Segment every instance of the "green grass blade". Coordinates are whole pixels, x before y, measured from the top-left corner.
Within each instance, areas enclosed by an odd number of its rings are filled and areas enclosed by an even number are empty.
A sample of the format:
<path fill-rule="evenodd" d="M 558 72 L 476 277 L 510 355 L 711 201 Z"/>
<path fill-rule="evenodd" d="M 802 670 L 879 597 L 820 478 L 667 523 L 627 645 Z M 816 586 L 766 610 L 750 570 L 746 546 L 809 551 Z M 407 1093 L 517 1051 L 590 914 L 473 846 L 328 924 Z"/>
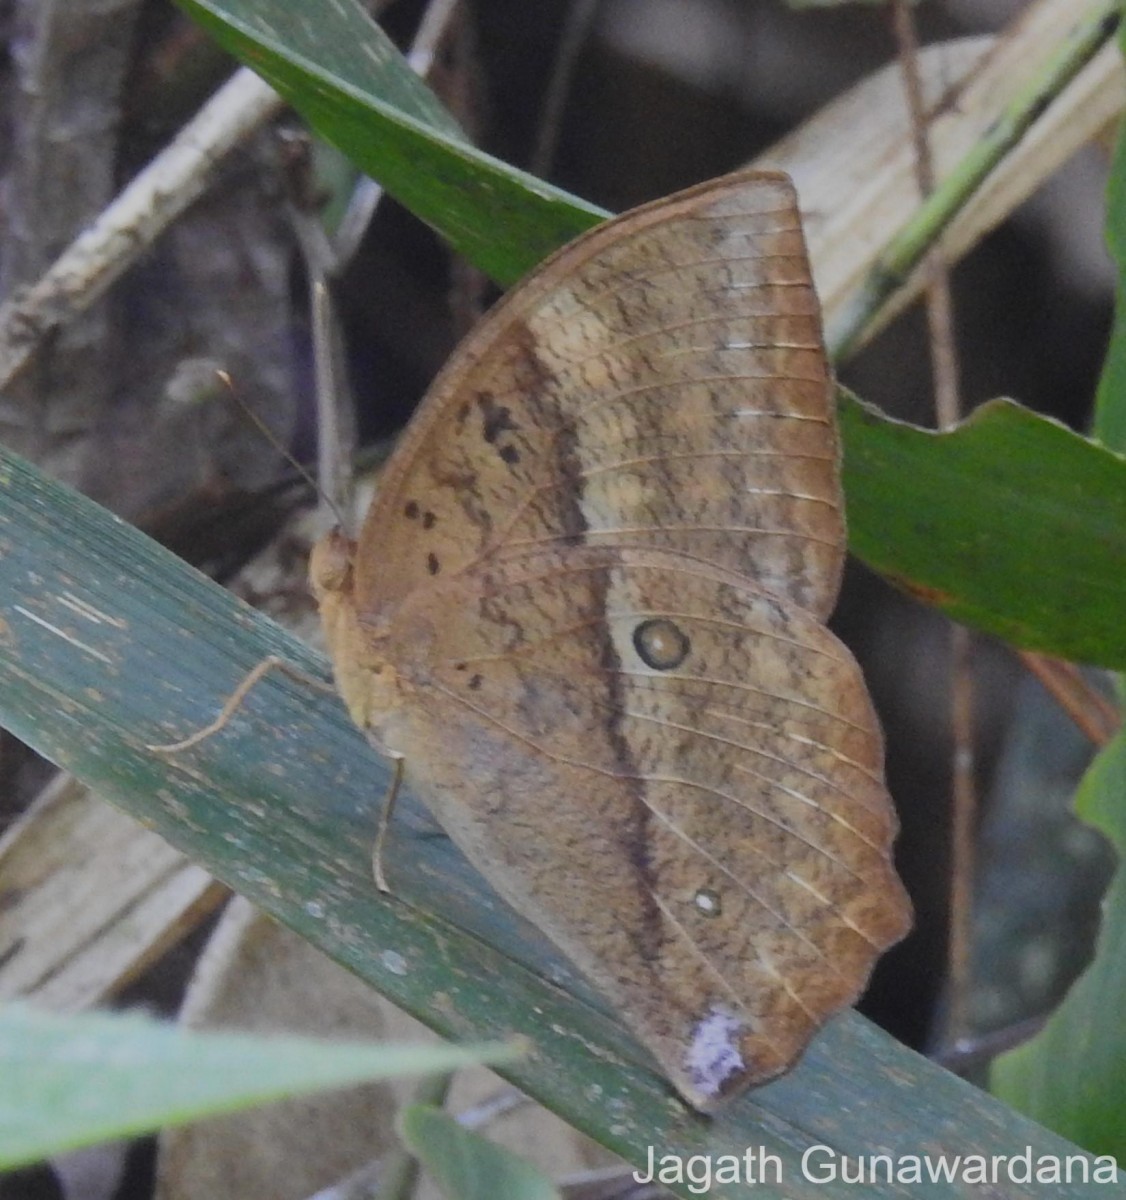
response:
<path fill-rule="evenodd" d="M 512 1046 L 396 1046 L 295 1037 L 189 1031 L 136 1014 L 54 1015 L 20 1005 L 0 1005 L 0 1171 L 78 1147 L 146 1132 L 305 1093 L 404 1075 L 441 1072 L 476 1063 L 510 1060 L 516 1055 Z"/>
<path fill-rule="evenodd" d="M 227 49 L 260 74 L 303 115 L 322 137 L 336 145 L 410 210 L 442 233 L 452 246 L 500 284 L 509 286 L 556 248 L 608 215 L 602 210 L 478 150 L 466 141 L 455 123 L 383 33 L 354 0 L 340 0 L 320 6 L 312 19 L 307 0 L 181 0 L 182 6 Z"/>

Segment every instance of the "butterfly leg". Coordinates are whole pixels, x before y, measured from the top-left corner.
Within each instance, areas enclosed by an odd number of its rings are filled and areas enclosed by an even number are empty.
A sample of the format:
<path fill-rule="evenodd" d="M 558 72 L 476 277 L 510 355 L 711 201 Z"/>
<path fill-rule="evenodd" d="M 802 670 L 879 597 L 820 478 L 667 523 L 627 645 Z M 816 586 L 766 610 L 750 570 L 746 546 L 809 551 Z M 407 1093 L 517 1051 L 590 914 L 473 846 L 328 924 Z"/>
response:
<path fill-rule="evenodd" d="M 403 754 L 386 752 L 392 758 L 394 765 L 394 772 L 382 810 L 372 853 L 372 868 L 375 881 L 379 891 L 385 894 L 391 892 L 383 868 L 383 854 L 392 815 L 401 784 L 405 759 Z"/>
<path fill-rule="evenodd" d="M 257 664 L 243 679 L 228 698 L 218 716 L 210 723 L 182 740 L 165 744 L 146 744 L 144 748 L 155 753 L 175 754 L 194 747 L 221 730 L 237 710 L 251 690 L 272 670 L 277 669 L 300 682 L 309 683 L 322 690 L 334 691 L 332 686 L 298 669 L 278 656 L 269 656 Z"/>

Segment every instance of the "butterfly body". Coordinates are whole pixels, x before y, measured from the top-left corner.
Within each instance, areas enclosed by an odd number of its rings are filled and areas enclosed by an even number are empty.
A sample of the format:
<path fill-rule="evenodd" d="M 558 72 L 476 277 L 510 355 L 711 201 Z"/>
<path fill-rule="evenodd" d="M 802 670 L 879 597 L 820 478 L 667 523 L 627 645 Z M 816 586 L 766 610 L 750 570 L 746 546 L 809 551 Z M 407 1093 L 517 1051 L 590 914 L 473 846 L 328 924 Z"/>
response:
<path fill-rule="evenodd" d="M 844 543 L 832 390 L 791 184 L 781 175 L 741 173 L 632 212 L 570 245 L 506 298 L 451 360 L 396 449 L 356 547 L 338 534 L 319 547 L 312 570 L 340 688 L 354 718 L 379 746 L 404 757 L 404 779 L 501 895 L 537 924 L 618 1007 L 682 1095 L 699 1109 L 788 1068 L 826 1017 L 856 999 L 879 952 L 905 933 L 910 910 L 889 860 L 895 821 L 882 779 L 882 737 L 853 659 L 823 624 L 838 591 Z"/>

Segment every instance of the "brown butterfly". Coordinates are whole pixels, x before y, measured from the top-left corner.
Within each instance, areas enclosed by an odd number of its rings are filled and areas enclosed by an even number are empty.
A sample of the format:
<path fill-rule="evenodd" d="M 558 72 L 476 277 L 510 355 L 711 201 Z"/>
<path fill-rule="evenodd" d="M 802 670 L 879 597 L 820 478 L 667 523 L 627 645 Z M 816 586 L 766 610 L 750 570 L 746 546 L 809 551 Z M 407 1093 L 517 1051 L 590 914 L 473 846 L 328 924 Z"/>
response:
<path fill-rule="evenodd" d="M 788 1069 L 826 1019 L 858 998 L 877 956 L 909 929 L 910 907 L 889 859 L 896 821 L 883 779 L 881 734 L 855 660 L 823 624 L 838 595 L 845 545 L 834 398 L 794 190 L 784 174 L 743 171 L 611 219 L 546 261 L 500 303 L 450 359 L 395 449 L 357 544 L 335 532 L 316 547 L 311 570 L 342 695 L 375 747 L 402 759 L 404 778 L 497 892 L 537 925 L 612 1001 L 685 1099 L 699 1110 Z"/>

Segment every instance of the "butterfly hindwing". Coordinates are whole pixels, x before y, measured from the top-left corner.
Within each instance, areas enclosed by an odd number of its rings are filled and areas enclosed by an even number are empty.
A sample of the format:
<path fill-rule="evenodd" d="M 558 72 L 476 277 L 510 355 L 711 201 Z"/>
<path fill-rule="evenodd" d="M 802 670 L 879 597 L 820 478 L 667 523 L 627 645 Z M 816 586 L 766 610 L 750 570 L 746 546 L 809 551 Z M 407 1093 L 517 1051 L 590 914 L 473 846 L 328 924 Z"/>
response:
<path fill-rule="evenodd" d="M 909 910 L 888 858 L 896 824 L 883 786 L 881 736 L 852 656 L 815 617 L 741 578 L 676 553 L 593 547 L 563 548 L 479 568 L 406 604 L 393 643 L 404 648 L 392 665 L 419 699 L 403 722 L 409 780 L 495 887 L 549 935 L 603 991 L 623 1005 L 680 1089 L 702 1108 L 746 1082 L 760 1082 L 788 1067 L 826 1017 L 856 999 L 878 954 L 903 934 Z M 700 1066 L 701 1029 L 722 1048 L 722 1068 Z M 438 738 L 444 743 L 441 757 L 422 752 Z"/>

